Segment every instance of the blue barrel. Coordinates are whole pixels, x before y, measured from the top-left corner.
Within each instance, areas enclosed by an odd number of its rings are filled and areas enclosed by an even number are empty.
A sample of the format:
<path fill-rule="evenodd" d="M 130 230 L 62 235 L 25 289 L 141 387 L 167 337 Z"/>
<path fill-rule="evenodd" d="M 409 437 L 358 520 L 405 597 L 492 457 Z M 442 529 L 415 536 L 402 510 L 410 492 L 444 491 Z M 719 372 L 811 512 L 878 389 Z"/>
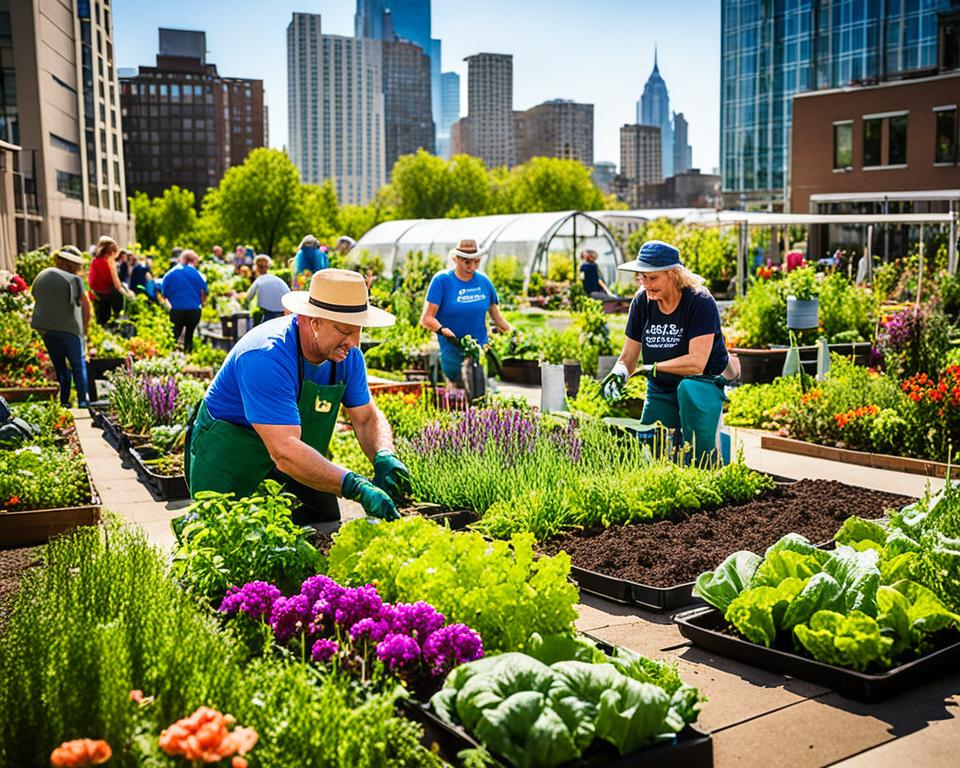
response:
<path fill-rule="evenodd" d="M 794 330 L 816 329 L 819 325 L 819 302 L 818 298 L 807 300 L 799 300 L 791 296 L 787 300 L 787 328 Z"/>

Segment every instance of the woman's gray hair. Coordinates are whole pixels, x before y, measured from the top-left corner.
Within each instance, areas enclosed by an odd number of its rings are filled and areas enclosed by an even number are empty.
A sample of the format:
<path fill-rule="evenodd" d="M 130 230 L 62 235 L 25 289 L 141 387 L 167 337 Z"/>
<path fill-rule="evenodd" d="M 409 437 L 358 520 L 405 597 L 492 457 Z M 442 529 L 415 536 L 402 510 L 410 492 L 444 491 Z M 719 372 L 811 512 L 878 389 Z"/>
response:
<path fill-rule="evenodd" d="M 693 272 L 685 266 L 680 265 L 668 270 L 667 271 L 671 279 L 679 290 L 689 288 L 695 292 L 705 294 L 710 293 L 706 287 L 705 279 L 701 276 Z"/>

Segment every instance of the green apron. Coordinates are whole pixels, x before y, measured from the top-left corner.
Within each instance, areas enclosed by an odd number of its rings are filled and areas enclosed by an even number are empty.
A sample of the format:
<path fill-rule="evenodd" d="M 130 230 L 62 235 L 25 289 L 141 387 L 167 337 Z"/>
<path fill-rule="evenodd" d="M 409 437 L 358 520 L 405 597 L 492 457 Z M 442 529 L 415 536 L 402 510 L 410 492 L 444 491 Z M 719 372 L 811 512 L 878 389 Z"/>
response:
<path fill-rule="evenodd" d="M 185 448 L 188 459 L 186 473 L 191 495 L 195 496 L 197 491 L 208 490 L 223 493 L 234 492 L 236 498 L 252 495 L 263 480 L 276 469 L 264 443 L 252 427 L 245 427 L 211 417 L 203 401 L 188 437 Z M 332 366 L 330 383 L 322 386 L 304 378 L 299 338 L 297 334 L 298 379 L 300 390 L 298 403 L 302 441 L 325 456 L 335 427 L 346 383 L 336 383 L 336 362 Z"/>
<path fill-rule="evenodd" d="M 719 423 L 725 398 L 723 390 L 723 379 L 718 376 L 692 376 L 683 378 L 675 389 L 666 388 L 652 380 L 648 380 L 641 422 L 645 425 L 659 422 L 669 429 L 681 428 L 684 443 L 694 447 L 695 457 L 698 463 L 719 448 Z"/>

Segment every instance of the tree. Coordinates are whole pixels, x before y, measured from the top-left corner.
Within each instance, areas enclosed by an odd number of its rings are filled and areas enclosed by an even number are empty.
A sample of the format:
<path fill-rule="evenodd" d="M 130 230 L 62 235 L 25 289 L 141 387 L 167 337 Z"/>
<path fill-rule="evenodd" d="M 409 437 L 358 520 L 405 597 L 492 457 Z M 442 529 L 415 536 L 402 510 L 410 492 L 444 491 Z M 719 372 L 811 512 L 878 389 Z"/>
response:
<path fill-rule="evenodd" d="M 131 212 L 135 219 L 138 239 L 142 247 L 166 251 L 174 247 L 187 245 L 192 237 L 197 223 L 197 216 L 195 208 L 195 196 L 193 192 L 174 185 L 164 191 L 162 195 L 151 199 L 145 192 L 138 192 L 129 200 Z"/>
<path fill-rule="evenodd" d="M 448 182 L 448 163 L 443 159 L 419 149 L 415 155 L 404 155 L 397 160 L 392 171 L 390 189 L 395 205 L 398 217 L 402 219 L 419 218 L 443 218 L 451 206 L 451 191 Z"/>
<path fill-rule="evenodd" d="M 291 237 L 298 215 L 302 213 L 302 189 L 297 168 L 283 151 L 259 147 L 249 154 L 244 163 L 228 170 L 218 188 L 217 210 L 221 229 L 235 239 L 249 244 L 259 252 L 272 254 L 284 236 Z"/>
<path fill-rule="evenodd" d="M 589 170 L 577 160 L 542 157 L 535 157 L 528 162 L 511 170 L 503 192 L 503 203 L 510 212 L 535 212 L 577 210 L 593 210 L 603 208 L 605 203 L 604 195 L 593 182 Z"/>

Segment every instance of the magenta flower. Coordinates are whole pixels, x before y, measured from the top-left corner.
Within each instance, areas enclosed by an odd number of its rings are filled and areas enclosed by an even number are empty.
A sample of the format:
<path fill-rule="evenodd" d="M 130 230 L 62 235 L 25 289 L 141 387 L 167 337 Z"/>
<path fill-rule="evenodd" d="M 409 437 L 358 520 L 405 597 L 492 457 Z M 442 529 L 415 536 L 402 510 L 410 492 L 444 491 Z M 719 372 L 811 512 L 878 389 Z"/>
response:
<path fill-rule="evenodd" d="M 413 668 L 419 663 L 421 656 L 421 649 L 416 640 L 409 636 L 395 633 L 386 636 L 377 646 L 376 653 L 380 661 L 384 663 L 389 671 L 395 671 Z"/>
<path fill-rule="evenodd" d="M 447 619 L 433 607 L 422 600 L 412 604 L 399 603 L 393 606 L 393 615 L 390 625 L 393 632 L 408 635 L 422 643 L 434 632 L 443 626 Z"/>
<path fill-rule="evenodd" d="M 357 643 L 365 641 L 376 643 L 380 641 L 389 634 L 391 630 L 389 622 L 382 619 L 365 618 L 356 623 L 350 628 L 349 632 L 350 640 Z"/>
<path fill-rule="evenodd" d="M 282 644 L 286 642 L 296 634 L 303 634 L 310 625 L 311 617 L 311 608 L 305 596 L 300 594 L 290 597 L 281 597 L 274 603 L 270 617 L 270 623 L 277 641 Z"/>
<path fill-rule="evenodd" d="M 432 674 L 437 677 L 444 676 L 455 667 L 461 664 L 481 658 L 483 654 L 483 647 L 481 637 L 477 632 L 463 624 L 453 624 L 437 630 L 429 636 L 423 645 L 423 656 L 426 663 L 430 666 Z"/>
<path fill-rule="evenodd" d="M 255 619 L 269 618 L 274 604 L 281 596 L 280 590 L 273 585 L 262 581 L 254 581 L 246 584 L 240 588 L 232 587 L 222 601 L 219 610 L 222 613 L 229 615 L 244 613 Z"/>
<path fill-rule="evenodd" d="M 368 584 L 362 587 L 344 589 L 339 597 L 334 614 L 334 619 L 337 625 L 344 628 L 348 628 L 365 618 L 379 618 L 384 604 L 373 586 Z"/>
<path fill-rule="evenodd" d="M 313 645 L 311 651 L 311 659 L 316 662 L 321 663 L 325 663 L 334 657 L 339 652 L 339 646 L 337 642 L 329 639 L 319 639 Z"/>

